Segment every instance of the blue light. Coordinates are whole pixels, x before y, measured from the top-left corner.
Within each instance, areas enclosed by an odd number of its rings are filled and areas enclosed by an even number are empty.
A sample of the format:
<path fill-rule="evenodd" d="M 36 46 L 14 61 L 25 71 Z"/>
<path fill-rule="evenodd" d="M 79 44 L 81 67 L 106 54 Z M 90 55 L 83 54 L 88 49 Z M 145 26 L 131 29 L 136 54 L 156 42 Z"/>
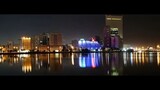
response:
<path fill-rule="evenodd" d="M 81 47 L 85 49 L 86 49 L 86 48 L 90 50 L 93 49 L 93 50 L 98 49 L 101 47 L 99 43 L 96 41 L 85 41 L 84 39 L 80 39 L 78 45 L 79 43 L 79 47 Z"/>
<path fill-rule="evenodd" d="M 85 68 L 86 67 L 85 58 L 83 57 L 79 57 L 79 66 L 83 68 Z"/>
<path fill-rule="evenodd" d="M 93 53 L 91 54 L 86 55 L 88 56 L 80 56 L 79 59 L 79 66 L 82 68 L 88 68 L 86 67 L 90 68 L 92 67 L 93 68 L 98 67 L 100 64 L 100 58 L 97 54 Z"/>

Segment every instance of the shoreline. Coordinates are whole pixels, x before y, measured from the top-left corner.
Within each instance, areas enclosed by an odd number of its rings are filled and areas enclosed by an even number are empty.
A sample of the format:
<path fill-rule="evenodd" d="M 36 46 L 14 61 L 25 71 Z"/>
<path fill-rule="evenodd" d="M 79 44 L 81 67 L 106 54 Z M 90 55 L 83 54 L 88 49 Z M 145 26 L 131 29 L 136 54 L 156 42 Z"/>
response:
<path fill-rule="evenodd" d="M 138 51 L 131 52 L 123 51 L 91 51 L 89 52 L 12 52 L 4 53 L 0 53 L 0 55 L 3 54 L 49 54 L 62 53 L 113 53 L 117 52 L 122 53 L 120 52 L 133 53 Z M 160 52 L 160 51 L 149 51 L 154 53 L 157 52 L 155 53 L 159 52 Z M 146 53 L 148 53 L 148 51 L 143 51 Z"/>

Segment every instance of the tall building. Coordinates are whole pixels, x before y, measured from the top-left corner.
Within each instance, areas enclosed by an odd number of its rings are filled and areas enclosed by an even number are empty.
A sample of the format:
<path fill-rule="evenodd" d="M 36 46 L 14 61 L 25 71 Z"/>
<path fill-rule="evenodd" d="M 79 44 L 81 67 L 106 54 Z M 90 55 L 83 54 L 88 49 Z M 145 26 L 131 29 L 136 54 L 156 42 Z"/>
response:
<path fill-rule="evenodd" d="M 123 45 L 123 40 L 122 42 L 123 38 L 123 16 L 113 15 L 106 15 L 105 17 L 106 25 L 104 29 L 104 47 L 107 48 L 118 49 L 122 49 Z"/>
<path fill-rule="evenodd" d="M 106 25 L 104 29 L 104 33 L 103 31 L 104 35 L 104 47 L 109 48 L 111 47 L 111 39 L 110 30 L 110 26 L 108 26 Z"/>
<path fill-rule="evenodd" d="M 60 33 L 50 33 L 49 36 L 49 45 L 62 45 L 62 34 Z"/>
<path fill-rule="evenodd" d="M 29 37 L 22 37 L 21 40 L 21 49 L 24 50 L 31 50 L 31 38 Z"/>
<path fill-rule="evenodd" d="M 42 45 L 49 45 L 49 33 L 43 33 L 39 35 L 39 44 Z"/>
<path fill-rule="evenodd" d="M 31 39 L 31 46 L 32 50 L 37 50 L 40 43 L 39 36 L 37 34 L 35 37 L 34 35 Z"/>
<path fill-rule="evenodd" d="M 50 51 L 55 51 L 56 50 L 61 51 L 62 49 L 62 34 L 60 33 L 50 33 L 49 36 L 49 47 Z"/>
<path fill-rule="evenodd" d="M 111 34 L 111 35 L 115 35 L 116 34 L 120 36 L 120 38 L 124 39 L 123 38 L 123 16 L 113 15 L 107 15 L 105 16 L 106 20 L 105 19 L 106 23 L 106 26 L 110 26 Z"/>
<path fill-rule="evenodd" d="M 42 34 L 34 36 L 31 41 L 32 41 L 31 46 L 32 46 L 32 50 L 37 51 L 37 50 L 41 52 L 52 52 L 53 51 L 62 49 L 62 34 L 60 33 L 42 33 Z"/>

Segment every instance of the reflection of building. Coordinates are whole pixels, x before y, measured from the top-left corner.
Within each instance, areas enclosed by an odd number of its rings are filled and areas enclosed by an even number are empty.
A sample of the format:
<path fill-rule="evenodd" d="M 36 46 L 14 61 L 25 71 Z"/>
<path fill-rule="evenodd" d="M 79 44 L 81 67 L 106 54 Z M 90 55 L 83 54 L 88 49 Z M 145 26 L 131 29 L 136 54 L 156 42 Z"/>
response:
<path fill-rule="evenodd" d="M 37 68 L 38 70 L 41 69 L 41 70 L 44 69 L 42 70 L 46 69 L 44 70 L 55 71 L 60 70 L 62 68 L 61 61 L 61 54 L 58 53 L 54 54 L 41 54 L 35 55 L 34 61 L 35 59 L 35 65 L 34 65 L 36 70 Z"/>
<path fill-rule="evenodd" d="M 22 63 L 22 71 L 26 73 L 29 72 L 33 71 L 32 70 L 31 58 L 28 56 L 29 57 L 24 57 L 24 59 Z"/>
<path fill-rule="evenodd" d="M 79 66 L 82 68 L 86 68 L 90 67 L 94 68 L 100 66 L 100 58 L 97 53 L 93 53 L 85 55 L 80 55 L 79 58 Z"/>
<path fill-rule="evenodd" d="M 26 50 L 30 50 L 31 48 L 31 38 L 29 37 L 23 37 L 21 38 L 21 42 L 22 44 L 21 49 Z"/>
<path fill-rule="evenodd" d="M 109 73 L 109 75 L 122 75 L 123 67 L 123 60 L 120 59 L 124 56 L 120 54 L 122 53 L 111 53 L 109 57 L 110 57 L 109 68 L 110 68 Z"/>

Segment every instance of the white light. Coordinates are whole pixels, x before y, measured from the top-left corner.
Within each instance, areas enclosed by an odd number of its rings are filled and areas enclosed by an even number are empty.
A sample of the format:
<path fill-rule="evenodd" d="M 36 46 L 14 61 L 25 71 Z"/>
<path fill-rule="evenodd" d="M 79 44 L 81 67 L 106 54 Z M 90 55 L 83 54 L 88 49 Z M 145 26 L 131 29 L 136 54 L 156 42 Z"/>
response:
<path fill-rule="evenodd" d="M 123 47 L 122 51 L 126 51 L 125 47 L 124 49 Z"/>
<path fill-rule="evenodd" d="M 29 50 L 18 50 L 18 52 L 25 52 L 23 53 L 28 52 L 29 52 Z"/>
<path fill-rule="evenodd" d="M 20 58 L 25 57 L 29 57 L 29 55 L 27 54 L 20 54 Z"/>
<path fill-rule="evenodd" d="M 55 50 L 55 52 L 59 52 L 59 50 Z"/>
<path fill-rule="evenodd" d="M 141 53 L 143 51 L 139 50 L 138 52 Z"/>

